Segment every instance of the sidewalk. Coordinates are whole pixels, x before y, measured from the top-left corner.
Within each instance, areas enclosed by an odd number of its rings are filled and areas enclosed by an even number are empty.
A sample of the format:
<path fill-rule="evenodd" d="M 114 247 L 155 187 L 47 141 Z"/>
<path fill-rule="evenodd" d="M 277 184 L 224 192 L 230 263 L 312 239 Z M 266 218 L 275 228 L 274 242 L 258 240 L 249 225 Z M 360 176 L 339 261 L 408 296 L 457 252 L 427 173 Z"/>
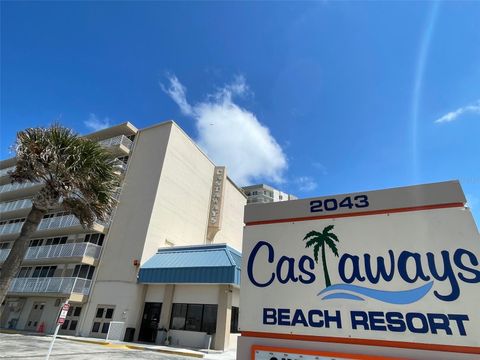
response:
<path fill-rule="evenodd" d="M 213 350 L 196 350 L 184 348 L 170 346 L 154 345 L 148 344 L 117 341 L 107 341 L 97 338 L 79 337 L 63 335 L 58 335 L 57 337 L 65 340 L 102 345 L 113 348 L 152 351 L 154 351 L 171 355 L 176 355 L 197 358 L 203 358 L 206 360 L 236 360 L 236 350 L 229 350 L 224 352 Z"/>

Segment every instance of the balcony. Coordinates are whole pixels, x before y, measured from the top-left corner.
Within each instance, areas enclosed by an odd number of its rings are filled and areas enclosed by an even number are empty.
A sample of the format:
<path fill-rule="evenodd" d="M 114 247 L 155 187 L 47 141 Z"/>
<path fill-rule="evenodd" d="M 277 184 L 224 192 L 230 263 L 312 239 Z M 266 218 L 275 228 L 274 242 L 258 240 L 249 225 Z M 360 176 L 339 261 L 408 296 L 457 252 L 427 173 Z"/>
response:
<path fill-rule="evenodd" d="M 11 171 L 15 170 L 15 166 L 11 166 L 6 168 L 0 169 L 0 184 L 4 184 L 9 182 L 10 181 L 10 177 L 8 173 L 10 171 Z"/>
<path fill-rule="evenodd" d="M 12 282 L 9 288 L 9 293 L 23 294 L 27 293 L 32 294 L 37 294 L 58 296 L 60 294 L 79 294 L 81 299 L 89 294 L 91 286 L 91 280 L 74 277 L 49 277 L 47 278 L 15 278 Z"/>
<path fill-rule="evenodd" d="M 8 200 L 12 200 L 19 197 L 24 196 L 32 195 L 37 192 L 39 187 L 44 186 L 41 183 L 27 182 L 24 183 L 14 183 L 2 185 L 0 187 L 0 193 L 2 201 Z"/>
<path fill-rule="evenodd" d="M 8 212 L 8 217 L 12 217 L 16 214 L 20 215 L 21 214 L 26 214 L 31 207 L 32 205 L 32 200 L 30 199 L 22 199 L 20 200 L 0 203 L 0 213 L 2 218 L 5 218 L 5 216 Z"/>
<path fill-rule="evenodd" d="M 48 262 L 49 260 L 53 260 L 57 261 L 61 258 L 67 259 L 75 262 L 79 262 L 91 265 L 99 258 L 101 250 L 100 246 L 90 243 L 82 242 L 84 243 L 72 243 L 56 245 L 52 245 L 32 247 L 28 248 L 24 258 L 24 262 Z M 0 250 L 0 263 L 6 259 L 11 249 Z"/>
<path fill-rule="evenodd" d="M 95 231 L 98 232 L 105 233 L 105 228 L 109 226 L 109 222 L 97 222 L 89 229 L 83 227 L 78 219 L 73 215 L 66 215 L 62 216 L 58 216 L 42 219 L 35 234 L 37 236 L 48 236 L 62 233 Z M 19 234 L 22 226 L 23 226 L 23 222 L 0 225 L 0 235 L 2 239 L 7 240 L 14 237 Z"/>
<path fill-rule="evenodd" d="M 128 155 L 132 146 L 133 142 L 124 135 L 118 135 L 120 136 L 113 137 L 108 139 L 102 140 L 98 142 L 101 146 L 106 148 L 116 155 Z"/>

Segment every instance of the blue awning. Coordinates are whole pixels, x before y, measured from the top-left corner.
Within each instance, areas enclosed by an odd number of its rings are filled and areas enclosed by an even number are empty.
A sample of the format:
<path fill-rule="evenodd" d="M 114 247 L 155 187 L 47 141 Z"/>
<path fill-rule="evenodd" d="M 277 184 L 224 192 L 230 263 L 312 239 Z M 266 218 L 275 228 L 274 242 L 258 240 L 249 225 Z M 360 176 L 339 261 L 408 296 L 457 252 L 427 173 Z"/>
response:
<path fill-rule="evenodd" d="M 242 254 L 225 244 L 218 245 L 208 245 L 165 248 L 159 249 L 157 253 L 143 264 L 140 269 L 138 283 L 163 284 L 187 283 L 192 284 L 229 284 L 240 285 L 241 255 Z"/>

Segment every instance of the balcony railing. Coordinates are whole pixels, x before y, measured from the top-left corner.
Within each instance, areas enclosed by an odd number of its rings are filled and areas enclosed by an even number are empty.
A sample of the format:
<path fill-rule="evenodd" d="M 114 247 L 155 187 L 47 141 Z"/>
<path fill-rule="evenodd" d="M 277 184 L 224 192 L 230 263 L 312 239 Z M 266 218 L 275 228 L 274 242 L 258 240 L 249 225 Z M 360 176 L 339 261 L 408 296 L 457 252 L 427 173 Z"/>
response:
<path fill-rule="evenodd" d="M 40 183 L 30 182 L 26 182 L 22 183 L 18 183 L 8 184 L 0 186 L 0 194 L 3 193 L 5 193 L 17 190 L 31 187 L 41 185 Z"/>
<path fill-rule="evenodd" d="M 32 200 L 30 199 L 21 199 L 23 200 L 19 200 L 13 201 L 0 203 L 0 213 L 8 212 L 13 211 L 30 208 L 32 205 Z"/>
<path fill-rule="evenodd" d="M 9 292 L 14 293 L 56 293 L 67 294 L 76 293 L 86 295 L 88 295 L 91 287 L 91 280 L 73 277 L 50 277 L 46 278 L 15 278 L 12 282 L 9 288 Z"/>
<path fill-rule="evenodd" d="M 86 256 L 98 259 L 101 251 L 101 247 L 95 244 L 83 242 L 85 243 L 72 243 L 56 245 L 52 245 L 32 247 L 28 248 L 28 249 L 23 260 L 47 259 L 71 257 L 82 257 Z M 10 252 L 10 249 L 0 250 L 0 262 L 4 261 Z"/>
<path fill-rule="evenodd" d="M 80 226 L 80 221 L 73 215 L 66 215 L 55 217 L 42 219 L 37 229 L 37 231 L 47 230 L 72 227 L 76 226 Z M 3 235 L 19 233 L 24 222 L 15 223 L 0 225 L 0 235 Z M 96 221 L 96 223 L 106 227 L 109 226 L 110 220 L 104 222 Z"/>
<path fill-rule="evenodd" d="M 5 168 L 0 170 L 0 177 L 3 176 L 7 175 L 9 171 L 11 171 L 15 170 L 15 166 L 10 166 L 12 167 Z"/>
<path fill-rule="evenodd" d="M 101 146 L 106 147 L 110 147 L 119 145 L 123 145 L 129 149 L 131 149 L 133 142 L 124 135 L 120 135 L 115 137 L 103 140 L 98 142 Z"/>
<path fill-rule="evenodd" d="M 0 225 L 0 235 L 4 235 L 11 234 L 20 233 L 21 227 L 23 226 L 23 222 L 17 222 L 19 223 L 15 223 Z"/>

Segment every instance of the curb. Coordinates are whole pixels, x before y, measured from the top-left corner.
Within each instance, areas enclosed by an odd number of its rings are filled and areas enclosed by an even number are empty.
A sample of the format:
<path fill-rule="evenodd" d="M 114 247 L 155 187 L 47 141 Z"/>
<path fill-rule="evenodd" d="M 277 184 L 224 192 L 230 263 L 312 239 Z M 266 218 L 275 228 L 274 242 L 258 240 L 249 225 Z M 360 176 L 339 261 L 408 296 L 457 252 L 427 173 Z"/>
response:
<path fill-rule="evenodd" d="M 150 348 L 146 346 L 134 345 L 121 344 L 117 344 L 109 342 L 92 340 L 86 339 L 58 336 L 56 337 L 64 340 L 68 340 L 76 342 L 80 342 L 99 345 L 105 346 L 110 348 L 125 349 L 133 350 L 150 351 L 158 352 L 167 354 L 184 356 L 198 358 L 204 358 L 204 354 L 193 353 L 182 351 L 173 350 L 161 349 Z"/>

